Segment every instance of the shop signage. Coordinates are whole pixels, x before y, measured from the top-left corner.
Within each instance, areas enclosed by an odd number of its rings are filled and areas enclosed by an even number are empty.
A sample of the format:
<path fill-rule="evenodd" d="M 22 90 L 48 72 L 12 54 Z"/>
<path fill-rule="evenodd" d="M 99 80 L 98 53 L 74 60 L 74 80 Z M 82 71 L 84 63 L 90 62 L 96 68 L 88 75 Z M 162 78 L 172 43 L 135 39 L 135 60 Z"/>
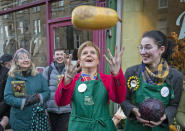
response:
<path fill-rule="evenodd" d="M 180 14 L 176 21 L 176 25 L 179 26 L 181 25 L 181 27 L 179 35 L 179 40 L 184 38 L 185 36 L 185 10 L 184 12 Z M 183 19 L 182 22 L 182 26 L 180 23 L 181 19 Z"/>

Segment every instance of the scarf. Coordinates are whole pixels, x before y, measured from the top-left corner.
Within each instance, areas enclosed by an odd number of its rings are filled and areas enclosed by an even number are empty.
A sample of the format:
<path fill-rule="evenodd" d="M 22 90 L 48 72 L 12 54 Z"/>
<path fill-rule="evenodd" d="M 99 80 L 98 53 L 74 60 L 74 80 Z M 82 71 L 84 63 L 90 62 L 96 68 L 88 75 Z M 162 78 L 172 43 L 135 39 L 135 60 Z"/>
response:
<path fill-rule="evenodd" d="M 166 79 L 167 76 L 169 72 L 169 67 L 167 63 L 164 59 L 161 59 L 161 60 L 158 66 L 155 70 L 155 71 L 152 72 L 148 67 L 148 66 L 143 63 L 142 64 L 142 77 L 144 82 L 151 84 L 159 85 L 163 84 L 163 83 Z"/>
<path fill-rule="evenodd" d="M 57 70 L 60 74 L 62 74 L 65 67 L 65 64 L 63 63 L 58 63 L 55 61 L 54 60 L 54 64 Z"/>
<path fill-rule="evenodd" d="M 92 80 L 91 78 L 90 75 L 86 73 L 82 73 L 81 75 L 84 81 L 93 80 L 96 80 L 97 78 L 97 72 L 94 76 Z"/>
<path fill-rule="evenodd" d="M 23 77 L 27 77 L 31 76 L 31 74 L 32 70 L 30 69 L 26 71 L 22 71 L 22 75 Z"/>

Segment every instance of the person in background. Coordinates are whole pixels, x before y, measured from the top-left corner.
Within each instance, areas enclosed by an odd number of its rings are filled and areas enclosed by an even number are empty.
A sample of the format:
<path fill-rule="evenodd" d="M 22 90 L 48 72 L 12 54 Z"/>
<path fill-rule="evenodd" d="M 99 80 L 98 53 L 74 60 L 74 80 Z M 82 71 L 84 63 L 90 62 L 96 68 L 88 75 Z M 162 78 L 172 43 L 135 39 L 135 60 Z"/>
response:
<path fill-rule="evenodd" d="M 182 129 L 182 131 L 185 131 L 185 77 L 184 75 L 183 89 L 182 94 L 179 105 L 177 110 L 176 119 L 177 123 L 179 124 Z"/>
<path fill-rule="evenodd" d="M 10 109 L 9 105 L 6 104 L 4 100 L 4 91 L 8 75 L 8 72 L 11 65 L 12 57 L 11 55 L 5 54 L 1 56 L 0 59 L 0 108 L 1 106 L 0 111 L 0 119 L 4 116 L 8 116 L 9 118 L 9 113 Z"/>
<path fill-rule="evenodd" d="M 63 76 L 64 76 L 65 69 L 64 58 L 64 50 L 62 49 L 55 49 L 54 52 L 54 57 L 53 55 L 54 60 L 49 66 L 44 69 L 43 75 L 46 79 L 48 82 L 49 88 L 51 92 L 50 98 L 47 102 L 47 110 L 49 115 L 52 131 L 67 131 L 68 129 L 68 123 L 71 110 L 70 104 L 69 104 L 65 106 L 57 106 L 55 103 L 55 93 L 59 83 L 62 77 Z"/>
<path fill-rule="evenodd" d="M 10 120 L 11 128 L 15 131 L 27 131 L 31 129 L 33 120 L 32 118 L 34 113 L 32 108 L 33 108 L 35 104 L 43 104 L 48 100 L 50 95 L 50 91 L 48 87 L 47 82 L 44 78 L 36 69 L 34 65 L 31 60 L 31 57 L 28 51 L 22 48 L 19 48 L 14 55 L 12 65 L 10 69 L 9 74 L 6 85 L 4 94 L 4 98 L 6 103 L 11 106 L 10 116 Z M 42 130 L 45 129 L 43 125 Z"/>
<path fill-rule="evenodd" d="M 7 116 L 5 117 L 9 117 L 10 110 L 10 106 L 5 103 L 4 98 L 4 91 L 8 75 L 8 72 L 11 66 L 12 60 L 12 56 L 8 54 L 5 54 L 1 56 L 0 59 L 0 121 L 3 117 Z M 6 128 L 10 128 L 9 124 L 7 127 L 6 125 Z"/>
<path fill-rule="evenodd" d="M 72 109 L 70 117 L 68 131 L 116 131 L 116 128 L 113 122 L 109 113 L 109 99 L 117 103 L 121 103 L 124 101 L 126 92 L 125 81 L 123 73 L 121 67 L 121 59 L 123 52 L 124 48 L 121 48 L 121 50 L 118 54 L 116 47 L 115 54 L 114 58 L 108 48 L 108 52 L 110 59 L 105 56 L 106 60 L 108 61 L 111 74 L 109 75 L 104 74 L 98 71 L 98 67 L 100 59 L 100 51 L 98 47 L 94 43 L 90 41 L 86 41 L 79 47 L 78 52 L 78 62 L 74 65 L 71 64 L 72 56 L 71 54 L 67 60 L 64 54 L 64 62 L 66 67 L 66 71 L 64 77 L 60 83 L 56 91 L 55 96 L 55 101 L 58 106 L 63 106 L 72 103 Z M 81 67 L 82 71 L 80 73 L 76 74 Z M 78 68 L 78 63 L 80 65 Z"/>
<path fill-rule="evenodd" d="M 13 131 L 11 129 L 5 130 L 6 126 L 8 125 L 9 119 L 7 116 L 3 116 L 0 122 L 0 131 Z"/>
<path fill-rule="evenodd" d="M 127 92 L 126 99 L 121 105 L 123 111 L 127 117 L 126 122 L 124 126 L 125 131 L 165 131 L 169 131 L 169 126 L 174 119 L 176 112 L 177 107 L 179 103 L 181 95 L 183 80 L 183 76 L 180 72 L 173 68 L 169 67 L 169 66 L 166 60 L 169 58 L 172 53 L 173 47 L 173 43 L 167 39 L 167 38 L 162 32 L 155 30 L 144 33 L 142 38 L 141 43 L 138 48 L 140 54 L 142 58 L 142 63 L 134 66 L 127 69 L 125 75 L 127 86 Z M 143 120 L 138 108 L 138 105 L 143 102 L 147 98 L 155 98 L 159 100 L 164 104 L 165 108 L 165 112 L 158 122 Z"/>

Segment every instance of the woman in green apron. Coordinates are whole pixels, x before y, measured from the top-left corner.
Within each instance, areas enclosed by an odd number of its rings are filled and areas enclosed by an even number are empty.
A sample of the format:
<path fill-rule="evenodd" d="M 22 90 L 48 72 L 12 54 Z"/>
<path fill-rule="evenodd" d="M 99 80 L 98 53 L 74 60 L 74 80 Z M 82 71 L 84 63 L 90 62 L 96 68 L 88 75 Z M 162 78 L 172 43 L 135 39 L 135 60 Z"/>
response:
<path fill-rule="evenodd" d="M 184 102 L 185 98 L 185 77 L 184 75 L 183 88 L 182 95 L 180 100 L 179 105 L 177 109 L 176 120 L 180 126 L 182 130 L 183 131 L 185 131 L 185 100 Z"/>
<path fill-rule="evenodd" d="M 141 43 L 138 48 L 142 59 L 142 64 L 131 67 L 126 70 L 125 76 L 127 88 L 127 92 L 126 99 L 121 106 L 124 112 L 127 117 L 126 122 L 124 127 L 124 131 L 169 131 L 169 124 L 173 121 L 179 101 L 181 96 L 183 76 L 180 72 L 175 69 L 168 66 L 167 60 L 170 56 L 172 52 L 173 45 L 166 37 L 162 32 L 158 31 L 149 31 L 144 34 L 142 38 Z M 155 98 L 159 100 L 164 104 L 165 108 L 165 112 L 158 122 L 150 121 L 142 119 L 142 117 L 137 106 L 141 103 L 148 98 Z"/>
<path fill-rule="evenodd" d="M 71 131 L 116 131 L 116 128 L 109 113 L 109 99 L 117 103 L 121 103 L 125 100 L 126 92 L 125 79 L 121 67 L 121 57 L 123 53 L 123 48 L 121 48 L 121 52 L 117 53 L 117 47 L 115 51 L 115 56 L 114 58 L 108 49 L 109 58 L 105 57 L 105 58 L 109 64 L 111 75 L 106 75 L 101 73 L 96 70 L 98 70 L 98 66 L 100 59 L 100 53 L 99 49 L 95 44 L 90 41 L 86 41 L 79 47 L 78 54 L 78 58 L 79 60 L 76 65 L 73 66 L 71 63 L 72 56 L 70 54 L 69 59 L 63 58 L 66 66 L 66 70 L 65 75 L 56 91 L 55 96 L 55 101 L 58 106 L 62 106 L 66 105 L 70 103 L 72 104 L 72 109 L 69 124 L 68 130 Z M 76 73 L 81 67 L 81 73 L 77 74 Z M 78 63 L 80 65 L 78 68 Z"/>

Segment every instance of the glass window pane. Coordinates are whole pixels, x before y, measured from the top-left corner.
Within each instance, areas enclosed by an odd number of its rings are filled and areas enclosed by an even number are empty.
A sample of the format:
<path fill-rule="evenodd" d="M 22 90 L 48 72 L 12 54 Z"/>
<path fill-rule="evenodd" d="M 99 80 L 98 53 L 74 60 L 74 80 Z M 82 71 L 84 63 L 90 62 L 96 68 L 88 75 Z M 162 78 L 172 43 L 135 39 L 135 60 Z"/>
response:
<path fill-rule="evenodd" d="M 1 0 L 0 3 L 0 10 L 6 10 L 17 6 L 21 6 L 21 5 L 36 1 L 40 1 L 38 0 Z"/>
<path fill-rule="evenodd" d="M 51 8 L 52 12 L 51 15 L 53 19 L 55 18 L 62 17 L 71 16 L 72 10 L 76 7 L 80 5 L 96 5 L 96 0 L 83 0 L 85 1 L 79 0 L 59 0 L 61 1 L 56 1 L 51 3 Z"/>
<path fill-rule="evenodd" d="M 176 39 L 176 41 L 183 41 L 183 37 L 185 40 L 185 1 L 183 0 L 143 0 L 141 1 L 137 0 L 133 0 L 131 1 L 123 1 L 123 20 L 122 24 L 123 28 L 123 43 L 127 44 L 128 43 L 126 52 L 133 52 L 128 56 L 124 58 L 128 60 L 128 63 L 124 63 L 123 67 L 127 67 L 134 64 L 138 64 L 142 58 L 138 56 L 137 47 L 139 43 L 140 45 L 142 35 L 144 32 L 152 30 L 159 30 L 166 34 L 167 36 L 172 38 L 172 37 Z M 132 45 L 128 44 L 132 42 Z M 160 6 L 162 8 L 159 8 L 159 4 Z"/>
<path fill-rule="evenodd" d="M 54 31 L 54 36 L 55 40 L 54 41 L 54 49 L 56 49 L 60 48 L 64 49 L 67 54 L 73 54 L 73 60 L 77 60 L 77 51 L 81 43 L 82 43 L 88 40 L 92 41 L 93 39 L 93 32 L 91 31 L 84 31 L 73 28 L 73 26 L 66 26 L 64 27 L 55 28 Z"/>
<path fill-rule="evenodd" d="M 7 53 L 13 55 L 17 49 L 21 48 L 25 48 L 26 49 L 31 53 L 33 61 L 36 65 L 37 66 L 46 66 L 47 64 L 47 59 L 46 30 L 46 16 L 42 14 L 40 13 L 42 12 L 32 13 L 33 9 L 34 8 L 29 8 L 31 9 L 26 9 L 18 12 L 14 12 L 10 14 L 6 14 L 10 17 L 4 17 L 7 15 L 1 16 L 0 17 L 0 47 L 2 47 L 0 51 L 1 55 L 5 53 Z M 40 6 L 40 8 L 44 13 L 45 11 L 45 5 Z"/>

